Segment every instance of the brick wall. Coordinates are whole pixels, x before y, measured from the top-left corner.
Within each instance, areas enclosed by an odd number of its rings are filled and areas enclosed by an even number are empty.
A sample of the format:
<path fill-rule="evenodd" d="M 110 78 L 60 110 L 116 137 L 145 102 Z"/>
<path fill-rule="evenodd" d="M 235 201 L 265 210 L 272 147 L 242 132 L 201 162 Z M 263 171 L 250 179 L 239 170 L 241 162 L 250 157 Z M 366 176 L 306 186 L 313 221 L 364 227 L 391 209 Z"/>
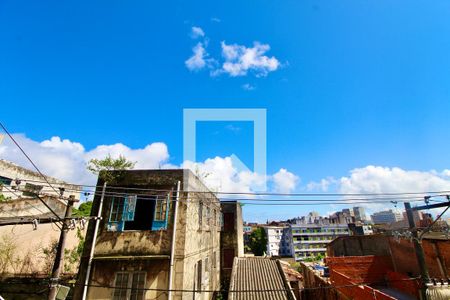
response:
<path fill-rule="evenodd" d="M 427 240 L 422 240 L 422 245 L 425 253 L 426 263 L 430 277 L 435 278 L 447 278 L 450 274 L 450 241 L 432 240 Z M 408 274 L 410 276 L 419 276 L 420 272 L 414 248 L 413 242 L 405 239 L 396 240 L 390 237 L 389 241 L 394 265 L 397 272 Z"/>

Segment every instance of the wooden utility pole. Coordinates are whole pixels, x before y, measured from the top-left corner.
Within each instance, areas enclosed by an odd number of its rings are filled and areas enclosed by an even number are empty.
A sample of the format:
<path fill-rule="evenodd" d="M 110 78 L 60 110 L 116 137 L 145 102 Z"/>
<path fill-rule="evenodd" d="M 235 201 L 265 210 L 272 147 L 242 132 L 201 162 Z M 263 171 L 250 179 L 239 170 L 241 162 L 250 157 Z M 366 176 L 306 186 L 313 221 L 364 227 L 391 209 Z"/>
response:
<path fill-rule="evenodd" d="M 72 213 L 73 204 L 75 200 L 71 197 L 68 201 L 68 203 L 66 207 L 65 216 L 63 220 L 62 227 L 58 244 L 56 252 L 55 259 L 50 280 L 50 288 L 48 296 L 48 300 L 55 300 L 57 292 L 59 283 L 59 277 L 63 266 L 64 252 L 66 240 L 66 236 L 69 229 L 69 224 L 70 220 L 69 219 Z"/>
<path fill-rule="evenodd" d="M 422 282 L 421 283 L 421 299 L 426 300 L 426 295 L 427 283 L 429 283 L 429 275 L 427 267 L 425 261 L 425 256 L 421 241 L 419 239 L 413 216 L 413 211 L 409 202 L 405 202 L 404 204 L 406 212 L 410 230 L 412 234 L 413 240 L 416 256 L 419 266 L 421 277 Z"/>

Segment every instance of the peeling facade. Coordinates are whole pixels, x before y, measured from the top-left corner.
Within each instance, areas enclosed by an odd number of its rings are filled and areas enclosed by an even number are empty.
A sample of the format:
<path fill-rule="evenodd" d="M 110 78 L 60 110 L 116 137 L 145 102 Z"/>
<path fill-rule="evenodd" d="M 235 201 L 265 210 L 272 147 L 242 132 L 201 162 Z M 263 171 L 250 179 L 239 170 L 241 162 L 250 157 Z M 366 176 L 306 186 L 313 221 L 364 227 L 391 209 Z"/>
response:
<path fill-rule="evenodd" d="M 218 290 L 220 285 L 220 202 L 190 170 L 131 170 L 120 172 L 120 176 L 113 185 L 108 184 L 103 204 L 102 216 L 96 241 L 87 297 L 89 299 L 168 299 L 170 264 L 170 257 L 174 258 L 172 282 L 172 299 L 211 299 L 214 293 L 196 292 L 202 290 Z M 95 222 L 90 222 L 87 232 L 86 243 L 73 299 L 81 299 L 93 237 Z M 97 215 L 100 202 L 101 188 L 97 188 L 91 215 Z M 175 240 L 172 239 L 174 223 L 176 222 Z M 180 181 L 180 195 L 177 194 L 177 185 Z M 173 219 L 177 205 L 177 220 Z M 102 186 L 103 182 L 100 178 L 97 186 Z M 170 252 L 174 241 L 174 253 Z"/>
<path fill-rule="evenodd" d="M 80 199 L 81 187 L 67 183 L 59 179 L 48 176 L 45 178 L 53 185 L 51 186 L 47 184 L 39 173 L 27 169 L 5 160 L 0 159 L 0 191 L 5 197 L 13 200 L 22 197 L 34 197 L 26 192 L 28 190 L 32 192 L 39 192 L 48 195 L 59 196 L 59 188 L 64 188 L 64 197 L 73 197 L 78 200 Z M 20 179 L 19 187 L 17 186 L 16 179 Z M 15 189 L 13 194 L 11 191 L 13 187 Z"/>

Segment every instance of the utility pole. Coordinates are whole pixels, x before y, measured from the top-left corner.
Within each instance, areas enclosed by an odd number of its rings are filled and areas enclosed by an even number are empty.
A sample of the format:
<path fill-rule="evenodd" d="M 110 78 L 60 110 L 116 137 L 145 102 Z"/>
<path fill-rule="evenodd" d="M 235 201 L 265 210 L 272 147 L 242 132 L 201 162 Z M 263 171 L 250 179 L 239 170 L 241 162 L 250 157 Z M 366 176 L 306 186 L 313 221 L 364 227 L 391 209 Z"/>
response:
<path fill-rule="evenodd" d="M 74 202 L 75 201 L 73 197 L 70 197 L 67 204 L 65 214 L 62 225 L 59 241 L 56 252 L 55 259 L 50 280 L 50 288 L 48 296 L 48 300 L 55 300 L 58 288 L 58 284 L 64 257 L 64 252 L 66 240 L 66 236 L 69 229 L 69 219 L 71 215 Z"/>
<path fill-rule="evenodd" d="M 87 268 L 86 275 L 83 287 L 82 300 L 85 300 L 87 296 L 87 292 L 89 283 L 92 264 L 92 259 L 93 259 L 96 241 L 97 236 L 101 218 L 102 216 L 102 211 L 105 194 L 106 190 L 107 182 L 104 182 L 101 197 L 98 211 L 97 216 L 95 220 L 95 226 L 93 236 L 93 238 L 90 251 L 89 256 Z"/>
<path fill-rule="evenodd" d="M 409 202 L 405 202 L 404 204 L 406 212 L 410 230 L 412 234 L 415 251 L 420 270 L 422 282 L 421 283 L 421 289 L 420 291 L 422 300 L 425 300 L 426 298 L 427 283 L 429 283 L 429 274 L 426 265 L 425 260 L 425 256 L 423 248 L 420 240 L 419 239 L 413 216 L 413 211 Z"/>

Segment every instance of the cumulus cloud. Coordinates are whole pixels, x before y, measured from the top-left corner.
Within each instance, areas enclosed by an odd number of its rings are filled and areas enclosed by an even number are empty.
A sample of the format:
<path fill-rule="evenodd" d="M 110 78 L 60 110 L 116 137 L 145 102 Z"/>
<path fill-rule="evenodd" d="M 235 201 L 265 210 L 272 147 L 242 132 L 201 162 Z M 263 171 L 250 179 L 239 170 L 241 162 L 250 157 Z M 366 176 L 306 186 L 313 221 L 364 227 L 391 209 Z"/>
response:
<path fill-rule="evenodd" d="M 423 193 L 423 195 L 416 195 L 420 198 L 426 195 L 426 192 L 441 191 L 450 191 L 450 180 L 447 169 L 439 172 L 434 170 L 429 171 L 407 170 L 397 167 L 389 167 L 368 165 L 367 166 L 350 170 L 349 175 L 338 178 L 328 177 L 316 182 L 309 182 L 306 186 L 307 191 L 322 192 L 327 192 L 330 190 L 345 194 L 371 194 L 394 193 L 406 193 L 410 192 L 419 193 Z M 358 204 L 368 209 L 368 212 L 390 209 L 394 208 L 395 203 L 383 202 L 385 203 L 378 203 L 374 202 Z M 362 196 L 349 196 L 351 195 L 340 198 L 349 203 L 349 206 L 353 205 L 350 199 L 355 198 L 367 198 Z M 395 205 L 402 209 L 403 204 L 399 202 Z M 395 201 L 395 196 L 389 195 L 390 200 Z M 368 202 L 374 196 L 368 196 Z M 382 199 L 382 196 L 377 197 Z M 405 196 L 398 196 L 400 198 Z"/>
<path fill-rule="evenodd" d="M 221 44 L 222 50 L 222 54 L 224 61 L 221 69 L 214 74 L 226 73 L 233 77 L 240 76 L 244 76 L 251 71 L 258 77 L 265 76 L 270 72 L 277 70 L 280 66 L 279 60 L 273 56 L 271 57 L 266 56 L 265 53 L 270 50 L 270 46 L 267 44 L 262 44 L 258 42 L 254 42 L 253 47 L 247 47 L 242 45 L 234 44 L 227 45 L 223 40 Z"/>
<path fill-rule="evenodd" d="M 284 169 L 271 176 L 267 176 L 246 170 L 242 171 L 232 157 L 216 157 L 207 159 L 203 162 L 195 162 L 187 161 L 179 165 L 169 164 L 170 157 L 167 145 L 161 142 L 156 142 L 149 144 L 142 148 L 133 149 L 121 143 L 105 145 L 99 145 L 89 151 L 80 143 L 65 139 L 56 136 L 40 142 L 31 139 L 22 134 L 13 134 L 14 137 L 41 170 L 47 175 L 73 183 L 88 184 L 95 184 L 97 177 L 86 170 L 86 166 L 90 159 L 96 158 L 101 159 L 109 155 L 116 158 L 122 155 L 136 163 L 135 169 L 184 168 L 191 169 L 209 188 L 215 191 L 240 192 L 252 192 L 264 190 L 268 181 L 273 180 L 276 189 L 282 191 L 289 191 L 294 188 L 298 177 Z M 22 166 L 33 170 L 32 166 L 14 144 L 9 139 L 5 139 L 0 145 L 0 157 Z"/>
<path fill-rule="evenodd" d="M 185 61 L 185 64 L 188 69 L 192 71 L 195 71 L 203 69 L 206 65 L 206 61 L 205 58 L 207 55 L 206 51 L 201 42 L 200 42 L 195 46 L 193 47 L 192 52 L 193 50 L 193 55 Z"/>
<path fill-rule="evenodd" d="M 191 29 L 191 35 L 190 33 L 191 38 L 196 39 L 202 37 L 206 36 L 205 35 L 205 34 L 202 28 L 194 26 Z"/>
<path fill-rule="evenodd" d="M 197 162 L 187 161 L 182 164 L 182 167 L 192 170 L 193 172 L 203 180 L 208 187 L 215 191 L 240 192 L 249 192 L 259 190 L 265 183 L 265 176 L 252 172 L 246 171 L 239 171 L 234 165 L 231 157 L 217 157 L 208 159 L 203 162 Z"/>
<path fill-rule="evenodd" d="M 391 168 L 387 167 L 369 165 L 363 168 L 357 168 L 350 171 L 350 176 L 340 178 L 339 183 L 341 193 L 380 193 L 403 192 L 418 192 L 450 190 L 450 180 L 444 177 L 445 171 L 441 174 L 431 171 L 424 171 L 406 170 L 396 167 Z"/>
<path fill-rule="evenodd" d="M 299 177 L 283 168 L 282 167 L 279 171 L 272 176 L 276 191 L 282 193 L 289 193 L 296 189 L 297 184 L 299 181 Z"/>
<path fill-rule="evenodd" d="M 91 184 L 95 183 L 96 177 L 86 170 L 86 165 L 91 158 L 103 158 L 109 154 L 113 157 L 117 157 L 123 155 L 132 161 L 136 162 L 136 168 L 164 168 L 168 167 L 169 153 L 167 147 L 164 143 L 153 143 L 148 145 L 141 149 L 132 149 L 120 143 L 109 145 L 100 145 L 91 150 L 87 151 L 82 144 L 58 137 L 53 137 L 47 140 L 40 142 L 32 140 L 21 134 L 14 134 L 13 136 L 37 165 L 45 174 L 70 182 L 85 184 Z M 5 159 L 16 163 L 20 165 L 33 170 L 32 166 L 17 148 L 9 139 L 5 139 L 0 146 L 0 156 Z"/>
<path fill-rule="evenodd" d="M 329 190 L 330 186 L 337 183 L 337 182 L 334 178 L 330 177 L 329 177 L 322 179 L 318 182 L 313 182 L 315 181 L 310 182 L 306 185 L 306 189 L 309 191 L 315 191 L 326 192 Z"/>
<path fill-rule="evenodd" d="M 192 56 L 185 61 L 185 64 L 188 69 L 192 71 L 198 71 L 206 67 L 207 68 L 211 68 L 215 65 L 216 61 L 212 58 L 209 57 L 209 55 L 206 50 L 204 43 L 200 42 L 195 46 L 194 46 L 192 50 L 193 52 Z"/>

